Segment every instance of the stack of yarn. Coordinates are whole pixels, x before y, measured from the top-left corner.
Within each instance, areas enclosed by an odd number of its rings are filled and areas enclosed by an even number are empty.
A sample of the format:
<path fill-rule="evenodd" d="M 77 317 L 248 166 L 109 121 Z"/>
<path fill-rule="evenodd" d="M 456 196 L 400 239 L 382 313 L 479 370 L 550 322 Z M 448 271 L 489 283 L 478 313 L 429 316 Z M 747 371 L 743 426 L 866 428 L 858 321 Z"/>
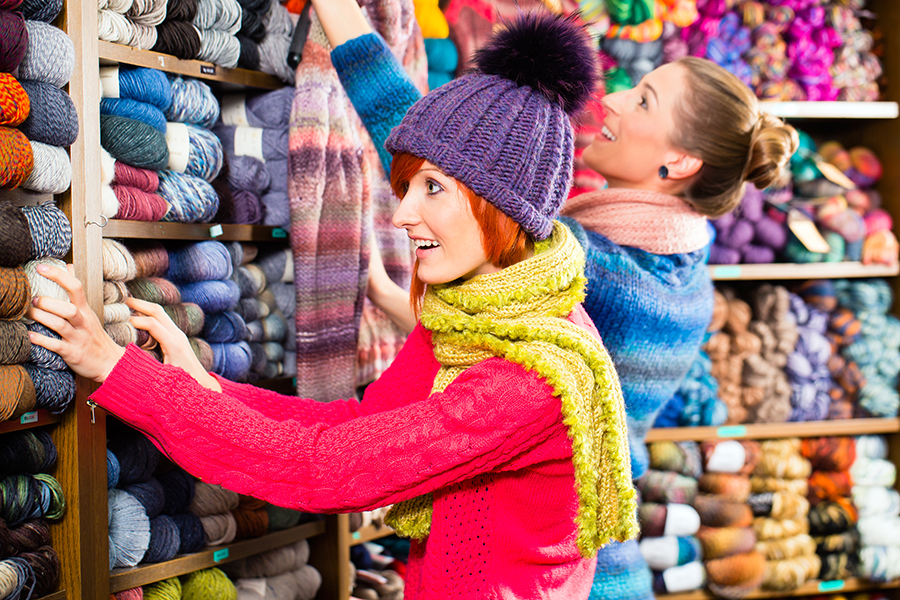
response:
<path fill-rule="evenodd" d="M 700 519 L 696 511 L 687 501 L 687 497 L 679 498 L 677 493 L 674 498 L 661 498 L 660 502 L 643 501 L 639 507 L 639 516 L 643 539 L 649 541 L 643 550 L 647 552 L 652 560 L 656 550 L 653 546 L 660 545 L 664 555 L 670 556 L 666 564 L 674 562 L 671 558 L 672 554 L 685 555 L 696 553 L 695 537 L 700 527 Z M 631 562 L 635 563 L 631 584 L 637 593 L 651 594 L 651 579 L 657 580 L 653 584 L 657 589 L 664 588 L 678 589 L 679 585 L 691 585 L 696 582 L 699 574 L 702 582 L 703 572 L 692 564 L 686 570 L 675 567 L 669 567 L 658 577 L 652 577 L 648 569 L 643 554 L 638 552 Z M 603 581 L 596 578 L 591 596 L 601 596 L 604 592 Z M 632 542 L 620 545 L 622 550 L 631 548 Z M 671 574 L 670 580 L 666 581 L 666 572 Z M 658 454 L 648 449 L 652 457 Z M 681 572 L 684 577 L 676 577 Z"/>
<path fill-rule="evenodd" d="M 115 159 L 111 154 L 101 147 L 100 152 L 101 176 L 101 207 L 100 214 L 108 219 L 116 218 L 129 220 L 152 221 L 161 221 L 169 209 L 165 199 L 158 195 L 159 179 L 157 171 L 135 167 Z"/>
<path fill-rule="evenodd" d="M 744 24 L 751 29 L 753 45 L 743 56 L 751 70 L 751 86 L 759 98 L 767 100 L 787 100 L 799 94 L 795 90 L 796 84 L 786 77 L 791 63 L 787 55 L 787 45 L 783 36 L 784 30 L 789 24 L 790 7 L 783 5 L 768 6 L 760 2 L 745 2 L 743 8 Z"/>
<path fill-rule="evenodd" d="M 302 540 L 293 544 L 224 565 L 223 569 L 234 582 L 240 600 L 312 600 L 316 595 L 321 584 L 321 576 L 316 569 L 308 564 L 310 549 L 307 541 Z"/>
<path fill-rule="evenodd" d="M 697 534 L 702 546 L 709 588 L 716 595 L 729 598 L 742 597 L 759 588 L 765 575 L 766 560 L 754 547 L 758 539 L 751 527 L 753 516 L 747 503 L 751 487 L 749 475 L 759 460 L 760 451 L 758 443 L 751 441 L 740 442 L 728 440 L 704 442 L 701 447 L 705 472 L 699 480 L 700 494 L 696 497 L 694 505 L 700 517 L 702 526 Z"/>
<path fill-rule="evenodd" d="M 238 508 L 239 502 L 238 494 L 217 485 L 194 481 L 194 495 L 188 508 L 189 512 L 199 517 L 204 531 L 207 544 L 213 546 L 229 544 L 237 537 L 237 523 L 231 511 Z"/>
<path fill-rule="evenodd" d="M 787 241 L 787 230 L 782 212 L 764 209 L 765 193 L 748 184 L 738 209 L 712 221 L 716 234 L 714 242 L 710 249 L 709 264 L 769 263 L 774 262 L 776 255 L 782 251 Z"/>
<path fill-rule="evenodd" d="M 211 371 L 233 381 L 246 381 L 250 370 L 251 353 L 246 341 L 246 323 L 236 311 L 240 297 L 240 288 L 231 278 L 234 272 L 232 257 L 227 247 L 220 242 L 206 241 L 188 245 L 176 250 L 169 250 L 169 265 L 165 276 L 178 287 L 184 300 L 199 306 L 204 316 L 200 336 L 211 346 L 213 359 Z"/>
<path fill-rule="evenodd" d="M 849 470 L 853 483 L 852 494 L 854 503 L 859 513 L 858 527 L 860 538 L 860 576 L 879 582 L 886 582 L 900 577 L 900 515 L 900 494 L 893 488 L 896 481 L 896 466 L 888 460 L 888 446 L 886 438 L 879 436 L 859 436 L 856 445 L 856 459 Z"/>
<path fill-rule="evenodd" d="M 753 526 L 757 539 L 756 550 L 766 558 L 766 570 L 763 585 L 765 589 L 782 592 L 796 589 L 819 574 L 822 561 L 816 553 L 816 544 L 809 534 L 810 527 L 808 518 L 809 502 L 806 498 L 811 470 L 810 462 L 800 454 L 800 440 L 795 438 L 760 442 L 761 455 L 751 480 L 753 495 L 751 502 L 755 515 Z"/>
<path fill-rule="evenodd" d="M 795 294 L 790 294 L 790 312 L 797 325 L 798 337 L 795 349 L 788 357 L 785 369 L 792 388 L 791 403 L 792 408 L 789 421 L 815 421 L 828 419 L 831 402 L 830 390 L 834 385 L 829 367 L 832 356 L 832 345 L 826 336 L 829 320 L 828 313 L 807 305 L 801 297 Z"/>
<path fill-rule="evenodd" d="M 428 88 L 432 90 L 452 80 L 458 66 L 458 53 L 455 45 L 449 37 L 449 26 L 445 17 L 439 6 L 439 0 L 415 0 L 415 16 L 423 34 L 428 65 Z"/>
<path fill-rule="evenodd" d="M 268 191 L 260 198 L 264 216 L 262 224 L 290 228 L 290 214 L 288 200 L 288 122 L 294 90 L 287 88 L 283 89 L 252 97 L 242 95 L 229 95 L 223 98 L 223 108 L 220 122 L 213 128 L 221 140 L 232 171 L 239 165 L 249 170 L 245 173 L 230 173 L 230 178 L 265 178 L 258 171 L 257 163 L 240 161 L 235 157 L 251 157 L 263 162 L 269 177 Z M 258 190 L 261 184 L 254 184 Z M 256 168 L 257 172 L 249 171 Z"/>
<path fill-rule="evenodd" d="M 640 490 L 651 493 L 643 495 L 646 503 L 641 510 L 649 519 L 654 517 L 660 520 L 671 511 L 694 516 L 693 512 L 678 505 L 690 505 L 696 492 L 696 481 L 702 471 L 700 449 L 696 442 L 655 442 L 648 445 L 650 470 L 640 481 Z M 706 579 L 700 544 L 695 535 L 699 526 L 698 521 L 688 518 L 686 522 L 677 524 L 684 528 L 680 535 L 670 534 L 659 536 L 651 535 L 659 532 L 659 525 L 644 531 L 640 544 L 641 554 L 654 572 L 654 590 L 658 593 L 677 593 L 702 588 Z M 671 494 L 666 488 L 666 479 L 671 479 L 678 490 L 687 490 L 687 494 L 681 496 L 674 489 Z"/>
<path fill-rule="evenodd" d="M 893 294 L 890 286 L 884 279 L 862 279 L 858 280 L 835 280 L 834 285 L 839 305 L 852 311 L 860 321 L 860 335 L 842 348 L 841 353 L 846 360 L 856 362 L 864 382 L 859 388 L 857 403 L 864 413 L 876 417 L 895 417 L 900 409 L 900 396 L 897 392 L 898 375 L 900 371 L 900 321 L 892 315 L 887 314 L 893 302 Z"/>
<path fill-rule="evenodd" d="M 57 450 L 50 435 L 44 429 L 30 431 L 12 432 L 0 436 L 0 493 L 2 500 L 0 507 L 0 530 L 3 540 L 0 550 L 0 570 L 3 580 L 4 598 L 27 597 L 30 593 L 40 598 L 55 590 L 60 573 L 60 559 L 51 544 L 50 531 L 46 520 L 58 520 L 64 515 L 65 499 L 59 482 L 50 474 L 56 462 Z"/>
<path fill-rule="evenodd" d="M 724 424 L 728 417 L 728 408 L 718 397 L 719 384 L 711 373 L 712 363 L 705 351 L 700 350 L 679 388 L 654 421 L 654 427 L 718 426 Z"/>
<path fill-rule="evenodd" d="M 240 52 L 237 66 L 244 69 L 259 70 L 260 63 L 259 44 L 266 36 L 266 31 L 263 17 L 267 14 L 271 0 L 238 0 L 241 8 L 241 27 L 237 34 L 237 38 L 240 44 Z"/>
<path fill-rule="evenodd" d="M 841 36 L 841 45 L 835 49 L 834 63 L 831 68 L 832 84 L 838 91 L 838 100 L 847 101 L 877 101 L 880 95 L 877 81 L 882 74 L 882 67 L 878 58 L 872 52 L 874 43 L 872 33 L 863 28 L 853 7 L 837 3 L 828 6 L 827 19 L 828 23 Z"/>
<path fill-rule="evenodd" d="M 221 600 L 238 600 L 239 596 L 234 584 L 222 570 L 213 567 L 196 571 L 180 577 L 174 577 L 147 585 L 142 588 L 134 588 L 112 594 L 110 600 Z"/>
<path fill-rule="evenodd" d="M 152 49 L 156 52 L 173 55 L 180 59 L 189 60 L 196 58 L 200 50 L 200 41 L 199 32 L 193 24 L 197 11 L 197 0 L 168 0 L 166 11 L 165 20 L 156 27 L 157 33 L 156 42 Z"/>
<path fill-rule="evenodd" d="M 125 301 L 128 296 L 128 284 L 137 277 L 137 268 L 133 255 L 121 242 L 105 238 L 102 242 L 103 286 L 104 297 L 103 316 L 104 328 L 109 335 L 118 345 L 125 346 L 130 343 L 138 343 L 138 332 L 130 322 L 131 312 Z M 146 341 L 143 337 L 141 341 Z"/>
<path fill-rule="evenodd" d="M 284 377 L 295 377 L 297 368 L 295 315 L 297 298 L 293 283 L 294 275 L 292 252 L 288 249 L 270 252 L 260 257 L 256 262 L 266 276 L 267 286 L 262 296 L 268 300 L 261 304 L 272 309 L 268 302 L 269 297 L 274 298 L 275 308 L 280 311 L 284 318 L 286 325 L 285 337 L 282 345 L 284 349 L 280 375 Z M 239 308 L 240 313 L 244 308 L 243 300 Z M 260 314 L 264 310 L 260 305 Z M 253 310 L 249 306 L 246 310 Z"/>
<path fill-rule="evenodd" d="M 267 11 L 262 15 L 262 20 L 265 31 L 265 37 L 259 44 L 259 70 L 277 77 L 290 86 L 294 86 L 295 73 L 285 59 L 288 53 L 294 30 L 294 22 L 285 6 L 278 0 L 269 0 L 267 4 Z"/>
<path fill-rule="evenodd" d="M 752 85 L 752 70 L 743 57 L 751 48 L 752 41 L 750 29 L 744 25 L 743 16 L 738 12 L 729 10 L 728 3 L 724 2 L 698 2 L 699 18 L 693 25 L 682 30 L 681 35 L 688 46 L 688 53 L 693 56 L 710 59 L 734 74 L 747 85 Z"/>
<path fill-rule="evenodd" d="M 816 542 L 816 550 L 822 562 L 821 570 L 817 578 L 823 580 L 842 580 L 857 575 L 859 535 L 856 525 L 858 513 L 852 499 L 852 481 L 849 471 L 856 458 L 856 440 L 851 437 L 835 438 L 814 438 L 804 439 L 801 446 L 801 454 L 810 461 L 813 470 L 809 480 L 809 499 L 811 506 L 809 514 L 810 533 Z"/>
<path fill-rule="evenodd" d="M 711 359 L 711 374 L 717 380 L 719 388 L 719 396 L 728 409 L 727 423 L 744 423 L 750 415 L 748 408 L 759 394 L 742 386 L 742 373 L 745 358 L 752 354 L 758 354 L 761 343 L 758 337 L 747 330 L 752 316 L 750 306 L 736 298 L 730 290 L 725 289 L 723 293 L 717 289 L 714 293 L 714 309 L 712 322 L 708 328 L 710 335 L 703 349 Z"/>
<path fill-rule="evenodd" d="M 127 45 L 143 50 L 150 50 L 157 44 L 157 27 L 166 19 L 167 5 L 167 0 L 98 0 L 98 27 L 99 39 L 106 41 Z"/>
<path fill-rule="evenodd" d="M 241 53 L 241 44 L 236 35 L 241 30 L 242 22 L 242 9 L 237 0 L 197 0 L 197 12 L 193 22 L 200 34 L 200 50 L 196 58 L 203 61 L 207 61 L 228 68 L 234 68 L 238 66 Z"/>

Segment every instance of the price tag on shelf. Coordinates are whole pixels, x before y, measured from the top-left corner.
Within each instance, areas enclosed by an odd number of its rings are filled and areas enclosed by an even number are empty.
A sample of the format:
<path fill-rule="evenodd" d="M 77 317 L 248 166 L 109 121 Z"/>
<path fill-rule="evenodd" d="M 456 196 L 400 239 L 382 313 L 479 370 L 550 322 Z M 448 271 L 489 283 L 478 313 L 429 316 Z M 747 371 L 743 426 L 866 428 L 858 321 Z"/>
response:
<path fill-rule="evenodd" d="M 746 426 L 740 425 L 735 425 L 733 426 L 722 426 L 717 428 L 716 433 L 717 437 L 722 438 L 729 438 L 746 437 Z"/>
<path fill-rule="evenodd" d="M 224 232 L 221 224 L 218 224 L 211 226 L 209 232 L 211 237 L 214 238 L 221 236 Z"/>
<path fill-rule="evenodd" d="M 20 419 L 20 424 L 27 424 L 34 423 L 38 421 L 38 414 L 35 410 L 35 412 L 29 412 L 22 415 Z"/>
<path fill-rule="evenodd" d="M 200 65 L 200 73 L 207 75 L 216 75 L 216 67 L 213 65 Z"/>
<path fill-rule="evenodd" d="M 287 232 L 284 228 L 277 227 L 272 230 L 272 237 L 275 238 L 286 238 L 287 236 Z"/>
<path fill-rule="evenodd" d="M 214 562 L 219 562 L 228 558 L 229 556 L 229 548 L 222 548 L 222 549 L 215 551 L 213 555 Z"/>
<path fill-rule="evenodd" d="M 739 279 L 742 273 L 742 269 L 740 265 L 717 265 L 712 268 L 712 276 L 719 279 Z"/>
<path fill-rule="evenodd" d="M 831 252 L 830 246 L 821 234 L 813 221 L 802 212 L 795 209 L 791 209 L 788 214 L 787 223 L 789 228 L 803 245 L 812 252 L 823 253 Z"/>
<path fill-rule="evenodd" d="M 828 580 L 824 581 L 820 581 L 818 584 L 818 592 L 834 592 L 842 590 L 845 586 L 845 582 L 842 580 Z"/>

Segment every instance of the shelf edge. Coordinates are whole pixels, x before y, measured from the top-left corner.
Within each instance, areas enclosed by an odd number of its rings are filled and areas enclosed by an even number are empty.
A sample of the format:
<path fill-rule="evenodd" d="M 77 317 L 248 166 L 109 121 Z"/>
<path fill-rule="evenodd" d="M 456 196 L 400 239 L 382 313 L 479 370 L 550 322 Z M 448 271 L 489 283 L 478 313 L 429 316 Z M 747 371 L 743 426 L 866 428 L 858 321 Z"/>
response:
<path fill-rule="evenodd" d="M 900 418 L 873 419 L 853 419 L 789 423 L 775 423 L 753 424 L 711 427 L 654 428 L 650 430 L 645 438 L 645 442 L 668 441 L 698 441 L 722 439 L 773 439 L 795 437 L 821 437 L 895 433 L 900 432 Z"/>

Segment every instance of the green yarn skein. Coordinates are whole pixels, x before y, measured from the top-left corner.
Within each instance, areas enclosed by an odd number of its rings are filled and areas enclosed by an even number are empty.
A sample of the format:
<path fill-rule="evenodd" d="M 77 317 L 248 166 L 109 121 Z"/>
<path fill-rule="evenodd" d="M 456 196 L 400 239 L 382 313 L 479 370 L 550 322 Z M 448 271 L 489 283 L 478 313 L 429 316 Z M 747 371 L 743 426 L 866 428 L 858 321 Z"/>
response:
<path fill-rule="evenodd" d="M 622 25 L 636 25 L 655 17 L 655 0 L 606 0 L 607 9 L 612 20 L 616 23 Z"/>

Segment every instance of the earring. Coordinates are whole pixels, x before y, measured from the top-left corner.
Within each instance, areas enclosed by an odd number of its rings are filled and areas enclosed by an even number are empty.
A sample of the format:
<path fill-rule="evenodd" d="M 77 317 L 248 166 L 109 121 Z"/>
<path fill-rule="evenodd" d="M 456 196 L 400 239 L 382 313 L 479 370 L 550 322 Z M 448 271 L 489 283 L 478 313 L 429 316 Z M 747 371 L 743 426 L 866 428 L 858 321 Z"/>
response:
<path fill-rule="evenodd" d="M 666 179 L 668 176 L 668 171 L 667 167 L 664 165 L 659 168 L 659 177 L 662 179 Z"/>

